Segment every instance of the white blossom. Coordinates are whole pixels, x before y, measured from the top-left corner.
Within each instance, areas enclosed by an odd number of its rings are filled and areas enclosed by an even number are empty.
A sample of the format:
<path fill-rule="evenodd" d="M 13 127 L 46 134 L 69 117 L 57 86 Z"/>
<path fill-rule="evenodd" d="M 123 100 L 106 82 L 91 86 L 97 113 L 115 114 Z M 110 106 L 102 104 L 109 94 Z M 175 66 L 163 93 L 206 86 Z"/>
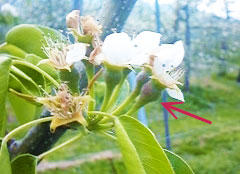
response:
<path fill-rule="evenodd" d="M 98 64 L 106 62 L 112 65 L 119 66 L 128 66 L 131 60 L 134 56 L 135 52 L 135 48 L 133 43 L 130 37 L 126 33 L 122 32 L 123 33 L 115 33 L 108 35 L 105 39 L 103 44 L 101 48 L 101 53 L 96 56 L 95 58 L 95 62 L 99 63 Z"/>
<path fill-rule="evenodd" d="M 178 80 L 183 76 L 183 70 L 177 67 L 182 63 L 184 56 L 184 49 L 182 41 L 178 41 L 173 44 L 164 44 L 160 45 L 161 34 L 149 31 L 144 31 L 139 34 L 132 40 L 126 33 L 114 33 L 107 36 L 101 48 L 100 54 L 96 56 L 94 61 L 98 63 L 98 64 L 106 62 L 112 65 L 123 67 L 132 66 L 141 66 L 145 64 L 150 65 L 152 68 L 153 75 L 152 78 L 158 80 L 161 85 L 166 89 L 168 93 L 171 97 L 179 100 L 184 101 L 183 95 L 181 91 L 177 85 L 182 85 Z"/>
<path fill-rule="evenodd" d="M 86 47 L 87 45 L 83 43 L 78 43 L 72 44 L 66 43 L 63 41 L 58 42 L 54 42 L 51 38 L 45 37 L 46 44 L 43 48 L 44 53 L 47 55 L 48 59 L 44 59 L 39 62 L 38 65 L 45 63 L 48 63 L 57 69 L 66 69 L 70 71 L 70 67 L 74 64 L 73 63 L 83 60 L 85 57 L 86 51 Z"/>
<path fill-rule="evenodd" d="M 107 36 L 101 48 L 101 54 L 97 55 L 95 59 L 95 61 L 99 64 L 105 62 L 106 62 L 113 65 L 120 66 L 136 65 L 140 66 L 147 62 L 148 62 L 149 55 L 157 48 L 160 42 L 160 40 L 161 34 L 149 31 L 143 31 L 133 39 L 132 39 L 125 33 L 124 32 L 120 33 L 114 33 Z"/>
<path fill-rule="evenodd" d="M 161 37 L 161 34 L 159 33 L 148 31 L 144 31 L 139 34 L 133 39 L 134 45 L 136 49 L 136 51 L 135 55 L 132 59 L 130 63 L 134 66 L 140 66 L 144 64 L 149 64 L 150 58 L 150 57 L 159 46 Z"/>
<path fill-rule="evenodd" d="M 160 83 L 160 84 L 166 88 L 166 90 L 171 97 L 179 100 L 184 101 L 184 97 L 181 91 L 178 87 L 177 85 L 182 85 L 178 80 L 181 78 L 184 73 L 183 69 L 177 67 L 182 63 L 184 55 L 184 49 L 182 41 L 179 41 L 174 44 L 164 44 L 159 47 L 156 52 L 155 55 L 153 66 L 153 78 L 157 79 Z"/>
<path fill-rule="evenodd" d="M 81 61 L 83 59 L 84 59 L 86 52 L 86 44 L 80 43 L 76 43 L 68 46 L 68 51 L 66 57 L 66 62 L 70 65 L 71 65 L 76 62 Z"/>

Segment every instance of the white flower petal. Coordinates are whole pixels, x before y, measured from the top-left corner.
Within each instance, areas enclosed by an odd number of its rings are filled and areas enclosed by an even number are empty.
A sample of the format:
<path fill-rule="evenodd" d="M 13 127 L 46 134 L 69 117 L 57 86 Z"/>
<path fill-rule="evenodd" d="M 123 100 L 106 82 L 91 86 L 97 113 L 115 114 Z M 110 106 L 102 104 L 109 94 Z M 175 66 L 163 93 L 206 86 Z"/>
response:
<path fill-rule="evenodd" d="M 103 44 L 102 48 L 102 52 L 105 58 L 104 58 L 108 63 L 118 65 L 128 64 L 132 57 L 134 56 L 135 50 L 133 43 L 131 40 L 131 39 L 126 33 L 122 32 L 123 33 L 114 33 L 107 36 Z"/>
<path fill-rule="evenodd" d="M 150 54 L 144 53 L 140 54 L 138 54 L 131 59 L 130 64 L 133 66 L 141 66 L 141 65 L 149 63 L 150 60 L 149 55 Z"/>
<path fill-rule="evenodd" d="M 74 44 L 69 46 L 69 50 L 66 56 L 66 62 L 70 65 L 71 65 L 76 62 L 81 61 L 84 57 L 86 53 L 86 44 L 80 43 L 76 43 Z"/>
<path fill-rule="evenodd" d="M 178 87 L 175 89 L 166 88 L 166 90 L 169 96 L 178 100 L 185 102 L 184 99 L 183 93 L 181 91 Z"/>
<path fill-rule="evenodd" d="M 147 53 L 145 52 L 150 53 L 158 47 L 160 43 L 161 34 L 159 33 L 148 31 L 144 31 L 142 32 L 136 36 L 136 37 L 133 41 L 135 46 L 141 51 Z"/>
<path fill-rule="evenodd" d="M 165 71 L 169 71 L 177 67 L 182 63 L 184 56 L 184 50 L 183 43 L 182 41 L 178 41 L 173 44 L 163 44 L 155 51 L 154 55 L 155 55 L 158 57 L 155 59 L 154 66 L 156 70 L 163 68 Z"/>
<path fill-rule="evenodd" d="M 136 36 L 136 37 L 133 41 L 135 48 L 136 52 L 136 56 L 133 57 L 131 61 L 131 65 L 136 66 L 140 66 L 144 64 L 149 64 L 150 59 L 150 56 L 154 50 L 156 50 L 159 46 L 161 35 L 160 33 L 157 33 L 149 31 L 144 31 L 142 32 Z"/>

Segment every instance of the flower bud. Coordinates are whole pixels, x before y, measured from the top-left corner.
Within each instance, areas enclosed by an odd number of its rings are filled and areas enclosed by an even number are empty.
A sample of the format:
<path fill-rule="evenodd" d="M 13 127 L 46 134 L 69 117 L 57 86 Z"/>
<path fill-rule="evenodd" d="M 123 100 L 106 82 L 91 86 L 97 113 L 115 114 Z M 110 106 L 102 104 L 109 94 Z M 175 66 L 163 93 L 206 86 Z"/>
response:
<path fill-rule="evenodd" d="M 139 100 L 142 106 L 146 104 L 157 100 L 159 97 L 161 93 L 161 91 L 158 86 L 154 83 L 155 82 L 151 80 L 149 81 L 145 84 L 143 86 L 141 90 L 140 96 L 138 100 Z"/>
<path fill-rule="evenodd" d="M 139 73 L 138 74 L 136 78 L 136 85 L 135 90 L 138 90 L 140 94 L 140 91 L 144 84 L 148 82 L 149 80 L 149 76 L 148 72 L 147 72 L 144 70 Z"/>
<path fill-rule="evenodd" d="M 80 10 L 73 10 L 73 11 L 69 13 L 66 17 L 66 24 L 68 28 L 75 29 L 79 34 L 80 32 L 80 27 L 79 29 L 80 23 L 80 15 L 79 17 L 80 13 Z"/>
<path fill-rule="evenodd" d="M 151 80 L 146 83 L 145 83 L 141 89 L 140 95 L 135 104 L 127 113 L 127 115 L 131 115 L 145 105 L 151 102 L 156 101 L 159 97 L 161 93 L 162 88 L 161 88 L 157 85 L 156 84 L 153 80 Z"/>
<path fill-rule="evenodd" d="M 97 23 L 92 16 L 84 16 L 86 17 L 81 17 L 80 22 L 81 22 L 81 26 L 83 30 L 83 33 L 87 35 L 98 35 L 102 33 L 102 26 Z"/>

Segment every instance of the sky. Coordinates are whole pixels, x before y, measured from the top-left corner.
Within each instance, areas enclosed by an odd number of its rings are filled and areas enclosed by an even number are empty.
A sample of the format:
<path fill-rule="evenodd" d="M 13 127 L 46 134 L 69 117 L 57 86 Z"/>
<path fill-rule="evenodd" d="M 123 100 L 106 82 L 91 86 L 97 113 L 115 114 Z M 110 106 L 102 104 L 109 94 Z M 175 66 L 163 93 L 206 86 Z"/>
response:
<path fill-rule="evenodd" d="M 202 2 L 198 7 L 198 8 L 200 11 L 204 11 L 207 13 L 211 13 L 217 16 L 225 18 L 226 16 L 226 14 L 224 10 L 224 0 L 216 0 L 216 2 L 211 4 L 212 5 L 207 5 L 210 0 L 201 0 Z M 229 0 L 229 8 L 231 12 L 230 15 L 232 18 L 239 19 L 240 21 L 240 0 Z M 176 1 L 174 0 L 159 0 L 159 4 L 172 4 Z M 142 0 L 151 4 L 154 4 L 155 0 Z"/>

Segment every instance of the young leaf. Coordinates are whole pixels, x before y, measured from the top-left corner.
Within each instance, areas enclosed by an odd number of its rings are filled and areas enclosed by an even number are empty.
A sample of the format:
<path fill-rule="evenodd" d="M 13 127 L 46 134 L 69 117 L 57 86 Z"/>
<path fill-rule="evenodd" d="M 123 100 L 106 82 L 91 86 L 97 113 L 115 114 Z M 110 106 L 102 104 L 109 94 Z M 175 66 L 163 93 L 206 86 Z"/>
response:
<path fill-rule="evenodd" d="M 28 81 L 29 82 L 38 89 L 39 89 L 39 93 L 40 91 L 38 84 L 30 77 L 32 74 L 30 75 L 27 74 L 23 71 L 17 67 L 13 65 L 12 67 L 11 65 L 11 73 L 15 74 L 15 75 L 20 77 Z"/>
<path fill-rule="evenodd" d="M 54 40 L 65 37 L 59 32 L 53 29 L 46 27 L 38 25 L 28 24 L 22 24 L 12 28 L 7 34 L 6 37 L 6 42 L 9 44 L 16 45 L 14 46 L 18 47 L 28 53 L 32 53 L 44 58 L 48 58 L 47 57 L 44 52 L 43 53 L 42 47 L 46 42 L 45 43 L 44 35 L 49 35 Z"/>
<path fill-rule="evenodd" d="M 9 93 L 8 95 L 8 99 L 15 114 L 18 122 L 21 124 L 28 122 L 33 120 L 38 113 L 38 110 L 39 106 L 37 106 L 26 101 L 26 100 L 19 97 L 13 94 Z"/>
<path fill-rule="evenodd" d="M 27 88 L 27 91 L 36 96 L 40 96 L 41 94 L 40 88 L 35 84 L 34 84 L 25 78 L 15 73 L 14 74 L 11 70 L 11 80 L 9 82 L 9 87 L 13 88 L 14 90 L 15 88 L 16 87 L 12 87 L 12 77 L 14 77 L 14 81 L 16 82 L 17 81 L 21 83 L 21 85 L 23 85 L 26 90 Z M 16 91 L 18 91 L 17 89 Z M 25 90 L 24 92 L 26 92 Z"/>
<path fill-rule="evenodd" d="M 37 158 L 35 156 L 28 154 L 23 154 L 18 156 L 11 162 L 12 174 L 36 174 Z"/>
<path fill-rule="evenodd" d="M 49 35 L 52 39 L 57 40 L 61 40 L 61 39 L 66 41 L 67 40 L 66 38 L 62 33 L 55 29 L 51 28 L 41 25 L 34 25 L 41 30 L 45 35 Z"/>
<path fill-rule="evenodd" d="M 16 91 L 20 92 L 21 93 L 26 94 L 33 95 L 23 84 L 14 74 L 10 73 L 9 83 L 8 87 L 15 90 Z"/>
<path fill-rule="evenodd" d="M 173 168 L 171 166 L 169 161 L 162 148 L 157 141 L 155 137 L 151 131 L 141 123 L 137 120 L 131 117 L 126 116 L 122 116 L 122 117 L 115 119 L 115 128 L 118 141 L 121 151 L 123 155 L 123 159 L 128 170 L 128 174 L 174 174 Z"/>
<path fill-rule="evenodd" d="M 0 56 L 0 136 L 4 136 L 5 134 L 6 124 L 7 120 L 7 116 L 5 108 L 5 104 L 6 96 L 8 88 L 9 74 L 10 73 L 11 59 L 5 56 Z"/>
<path fill-rule="evenodd" d="M 194 174 L 194 173 L 188 164 L 179 156 L 172 152 L 168 150 L 164 150 L 170 161 L 173 168 L 175 172 L 175 174 Z"/>
<path fill-rule="evenodd" d="M 46 81 L 43 75 L 35 70 L 26 66 L 20 65 L 15 66 L 19 69 L 32 79 L 36 84 L 41 86 L 44 90 L 46 87 Z M 38 85 L 37 87 L 39 87 Z"/>
<path fill-rule="evenodd" d="M 51 76 L 56 80 L 59 80 L 58 74 L 56 70 L 54 68 L 47 64 L 43 64 L 39 65 L 38 64 L 41 59 L 42 61 L 42 58 L 33 54 L 27 54 L 25 58 L 26 61 L 35 65 L 38 65 L 39 68 L 46 72 L 47 73 Z M 51 82 L 49 81 L 46 79 L 47 82 Z"/>
<path fill-rule="evenodd" d="M 0 46 L 0 53 L 5 53 L 15 56 L 22 58 L 24 58 L 26 54 L 26 52 L 25 52 L 21 49 L 15 46 L 15 45 L 5 43 L 1 45 Z"/>
<path fill-rule="evenodd" d="M 7 145 L 8 144 L 4 143 L 1 145 L 0 154 L 0 173 L 3 174 L 12 174 L 11 169 L 10 157 L 9 156 Z"/>
<path fill-rule="evenodd" d="M 33 25 L 29 24 L 22 24 L 14 27 L 10 30 L 9 31 L 6 36 L 6 42 L 8 43 L 16 46 L 28 53 L 33 53 L 40 56 L 45 57 L 47 57 L 46 56 L 42 50 L 41 48 L 43 43 L 44 38 L 43 35 L 44 34 L 40 29 Z"/>

